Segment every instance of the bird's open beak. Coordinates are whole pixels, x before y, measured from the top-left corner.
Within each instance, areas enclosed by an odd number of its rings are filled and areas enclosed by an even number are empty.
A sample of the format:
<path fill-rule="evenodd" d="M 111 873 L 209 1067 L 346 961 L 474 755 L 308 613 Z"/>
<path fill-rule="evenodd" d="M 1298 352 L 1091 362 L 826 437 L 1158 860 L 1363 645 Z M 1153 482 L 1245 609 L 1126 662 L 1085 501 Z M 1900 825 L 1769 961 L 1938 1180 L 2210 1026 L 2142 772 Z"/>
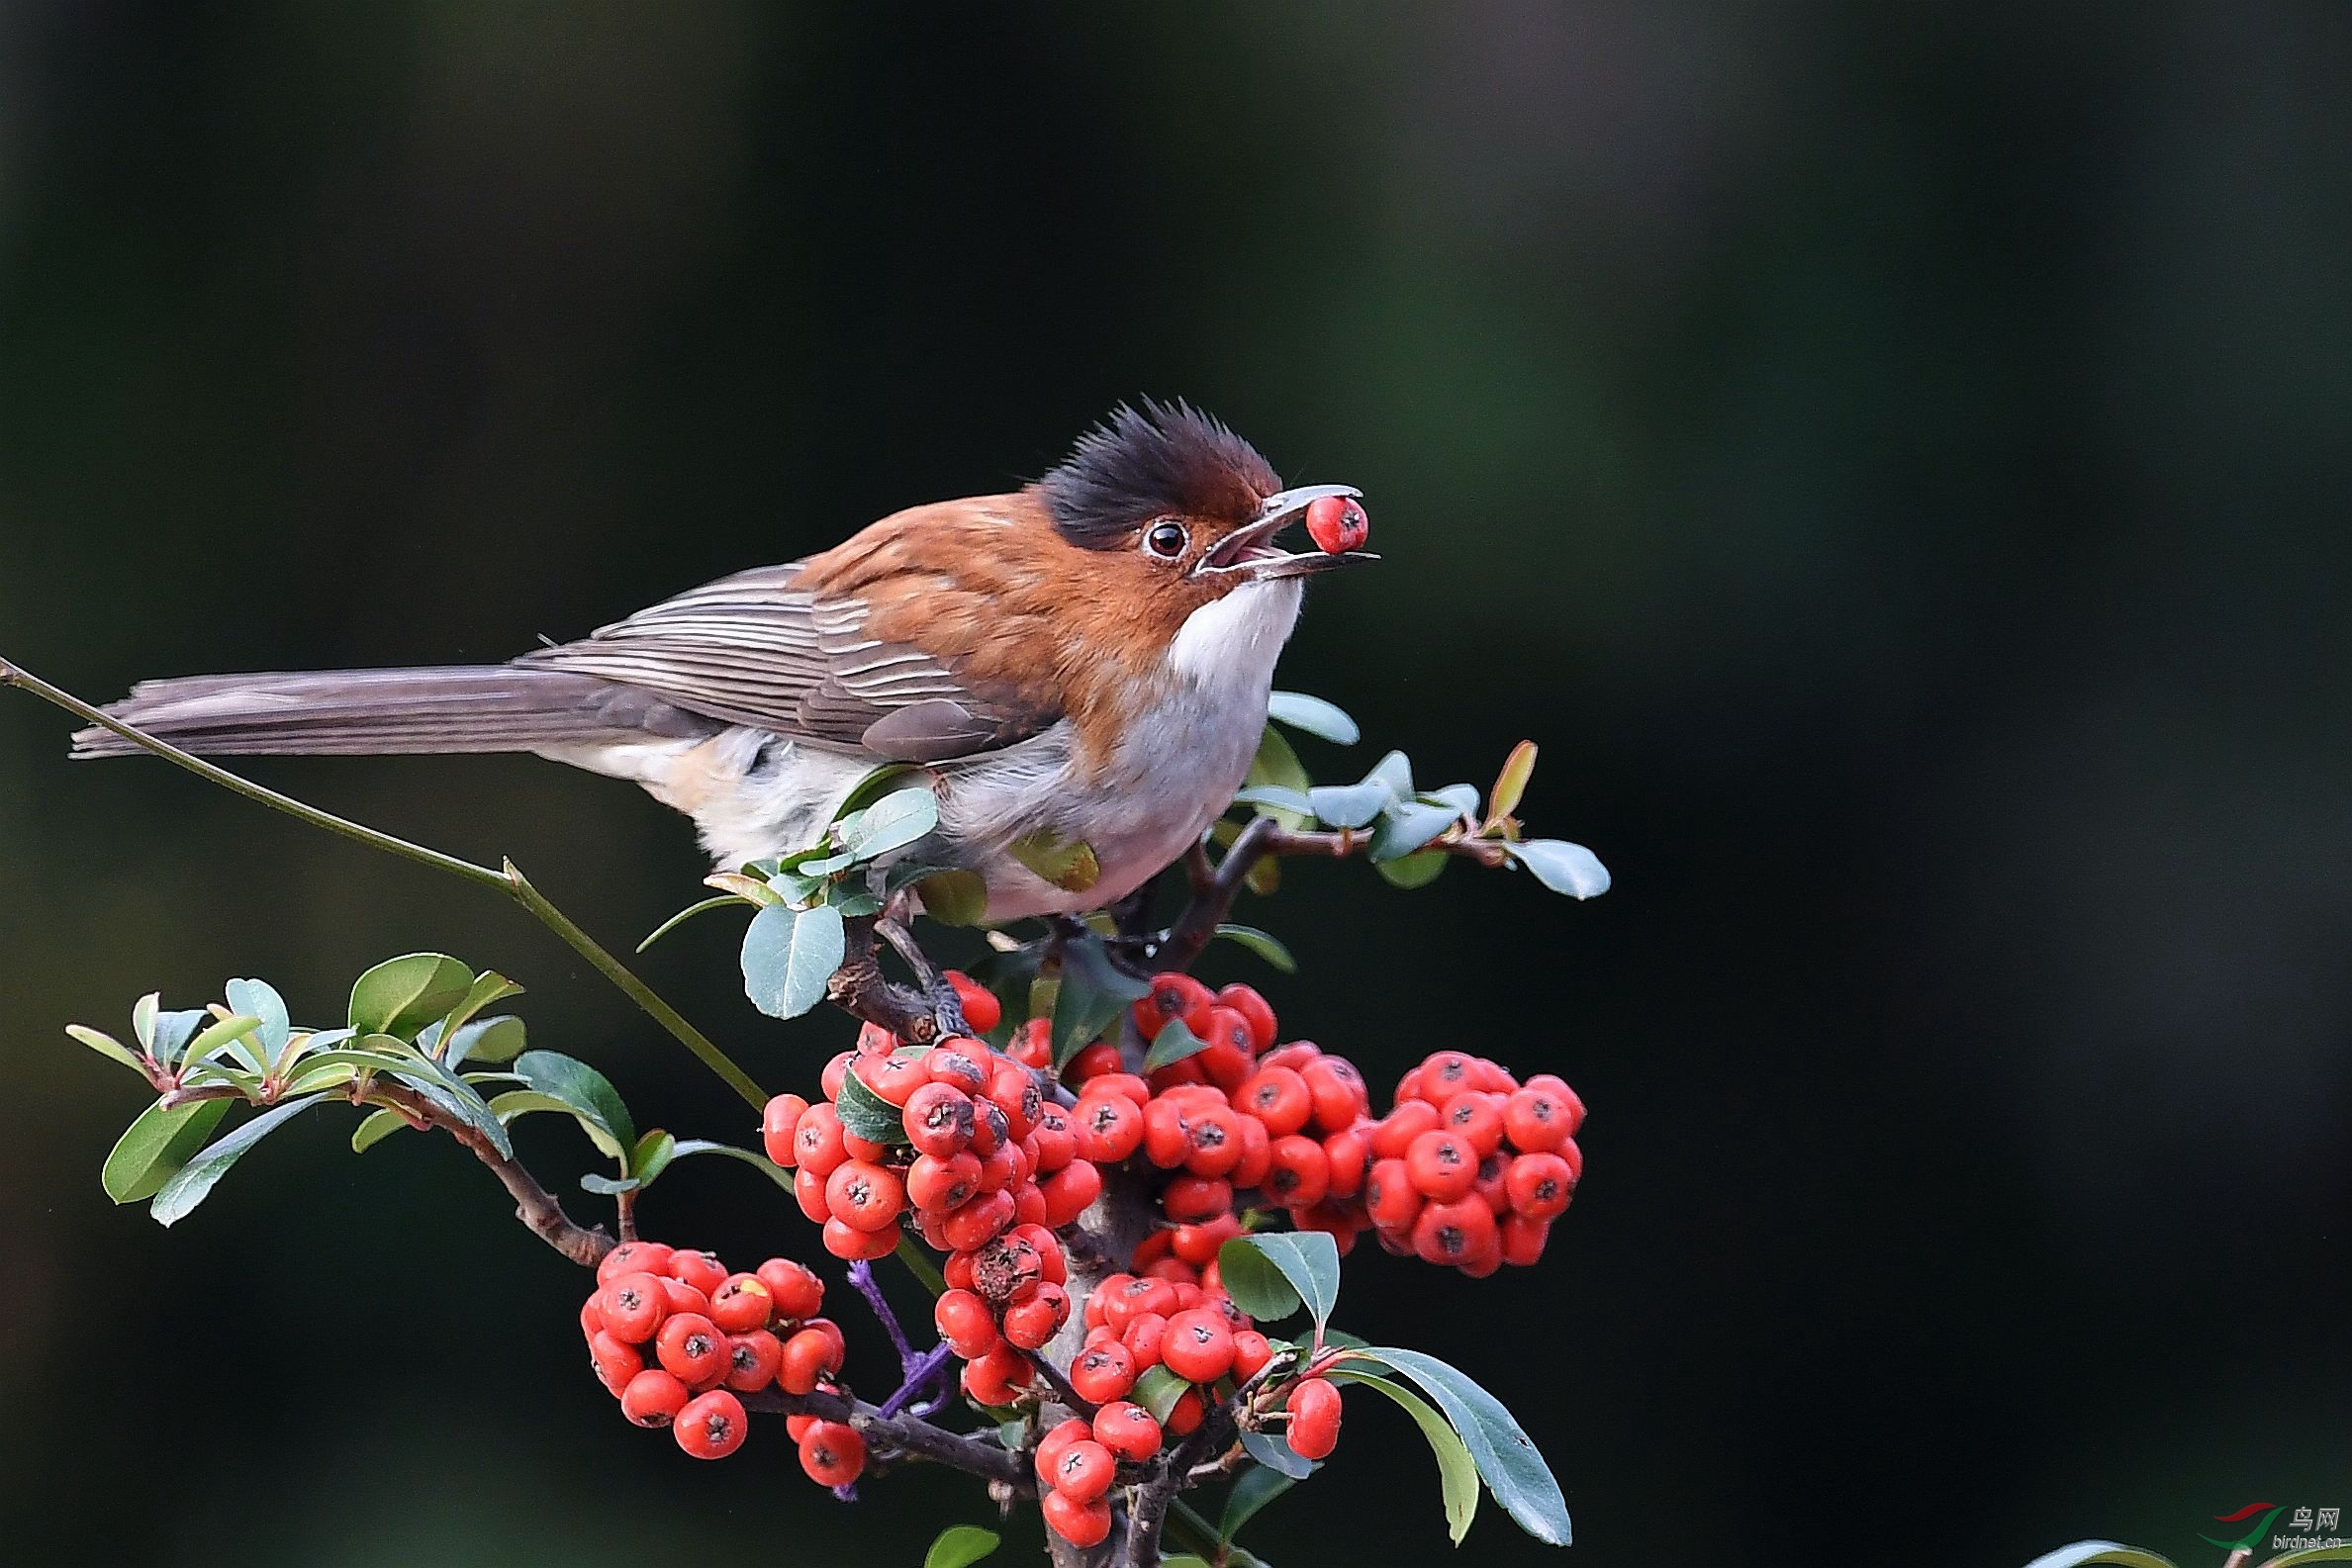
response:
<path fill-rule="evenodd" d="M 1345 485 L 1314 485 L 1288 489 L 1265 498 L 1252 521 L 1235 530 L 1204 555 L 1191 574 L 1195 578 L 1238 573 L 1252 582 L 1310 575 L 1348 564 L 1378 560 L 1376 555 L 1359 550 L 1334 555 L 1317 550 L 1295 553 L 1284 551 L 1273 543 L 1274 536 L 1292 522 L 1301 519 L 1308 505 L 1326 497 L 1361 498 L 1361 491 Z"/>

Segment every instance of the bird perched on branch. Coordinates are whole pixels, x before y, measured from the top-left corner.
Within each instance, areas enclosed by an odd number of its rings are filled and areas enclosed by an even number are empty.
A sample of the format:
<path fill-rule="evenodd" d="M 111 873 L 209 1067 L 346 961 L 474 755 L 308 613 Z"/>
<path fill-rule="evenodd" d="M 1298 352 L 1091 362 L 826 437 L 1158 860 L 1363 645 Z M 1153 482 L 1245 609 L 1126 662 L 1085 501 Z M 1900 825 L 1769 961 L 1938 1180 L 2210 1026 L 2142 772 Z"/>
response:
<path fill-rule="evenodd" d="M 1303 578 L 1366 554 L 1282 550 L 1274 536 L 1316 503 L 1348 508 L 1351 543 L 1362 536 L 1354 489 L 1330 485 L 1286 489 L 1252 445 L 1187 404 L 1119 408 L 1042 479 L 1014 493 L 936 503 L 894 513 L 816 556 L 721 578 L 570 642 L 494 665 L 199 677 L 143 683 L 110 713 L 194 753 L 350 755 L 528 752 L 637 784 L 691 818 L 722 870 L 812 844 L 851 787 L 880 764 L 903 761 L 932 771 L 940 823 L 908 856 L 980 875 L 989 920 L 1082 912 L 1115 903 L 1196 843 L 1243 782 L 1267 718 L 1271 670 L 1300 613 Z M 1046 880 L 1015 848 L 1040 841 L 1086 847 L 1097 869 L 1082 887 Z M 77 757 L 123 756 L 136 748 L 110 730 L 77 734 Z"/>

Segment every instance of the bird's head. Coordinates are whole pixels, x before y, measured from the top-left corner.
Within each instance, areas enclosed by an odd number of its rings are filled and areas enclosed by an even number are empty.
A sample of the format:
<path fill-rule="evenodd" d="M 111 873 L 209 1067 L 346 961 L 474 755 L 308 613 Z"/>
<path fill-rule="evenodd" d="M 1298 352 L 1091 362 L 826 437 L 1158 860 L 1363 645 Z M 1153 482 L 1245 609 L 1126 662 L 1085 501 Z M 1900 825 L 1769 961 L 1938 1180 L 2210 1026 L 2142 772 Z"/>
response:
<path fill-rule="evenodd" d="M 1339 484 L 1284 488 L 1267 460 L 1223 423 L 1181 402 L 1172 405 L 1147 401 L 1117 409 L 1035 486 L 1053 527 L 1063 541 L 1083 551 L 1093 590 L 1143 633 L 1172 642 L 1194 614 L 1234 596 L 1286 607 L 1280 631 L 1285 635 L 1297 604 L 1297 579 L 1350 563 L 1376 558 L 1360 552 L 1287 551 L 1274 541 L 1320 498 L 1356 498 L 1360 492 Z"/>

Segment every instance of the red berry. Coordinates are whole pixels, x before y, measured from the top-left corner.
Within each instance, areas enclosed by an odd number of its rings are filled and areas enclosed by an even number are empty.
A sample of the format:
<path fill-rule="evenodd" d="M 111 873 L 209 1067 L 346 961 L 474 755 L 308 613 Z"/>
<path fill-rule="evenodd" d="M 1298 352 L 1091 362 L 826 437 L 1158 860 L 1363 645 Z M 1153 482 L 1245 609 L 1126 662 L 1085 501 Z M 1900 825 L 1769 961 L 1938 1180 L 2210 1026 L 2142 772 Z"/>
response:
<path fill-rule="evenodd" d="M 818 1102 L 803 1113 L 796 1129 L 795 1146 L 800 1169 L 823 1179 L 848 1156 L 838 1112 L 831 1102 Z"/>
<path fill-rule="evenodd" d="M 978 982 L 960 971 L 950 969 L 943 976 L 955 990 L 966 1021 L 975 1032 L 985 1035 L 995 1029 L 1002 1020 L 1002 1007 L 997 997 Z"/>
<path fill-rule="evenodd" d="M 1324 1460 L 1336 1447 L 1342 1413 L 1342 1401 L 1339 1389 L 1323 1377 L 1308 1377 L 1293 1385 L 1285 1401 L 1290 1417 L 1284 1432 L 1293 1451 L 1310 1460 Z"/>
<path fill-rule="evenodd" d="M 1074 1545 L 1083 1548 L 1097 1545 L 1109 1535 L 1112 1522 L 1108 1499 L 1098 1497 L 1089 1502 L 1077 1502 L 1061 1491 L 1049 1490 L 1041 1500 L 1045 1522 L 1057 1533 Z"/>
<path fill-rule="evenodd" d="M 1244 1228 L 1239 1218 L 1228 1212 L 1199 1223 L 1178 1226 L 1172 1234 L 1172 1249 L 1176 1257 L 1195 1268 L 1206 1267 L 1215 1260 L 1224 1243 L 1243 1234 Z"/>
<path fill-rule="evenodd" d="M 727 1278 L 728 1271 L 710 1252 L 700 1250 L 682 1249 L 673 1253 L 666 1268 L 669 1276 L 693 1287 L 707 1297 Z"/>
<path fill-rule="evenodd" d="M 703 1292 L 681 1280 L 664 1275 L 659 1280 L 667 1302 L 668 1314 L 692 1313 L 708 1314 L 709 1300 Z"/>
<path fill-rule="evenodd" d="M 664 1323 L 654 1344 L 661 1364 L 693 1389 L 708 1389 L 718 1384 L 727 1372 L 729 1347 L 726 1337 L 709 1318 L 697 1314 L 680 1314 Z"/>
<path fill-rule="evenodd" d="M 1234 1363 L 1234 1343 L 1232 1328 L 1221 1313 L 1203 1308 L 1180 1312 L 1169 1319 L 1159 1346 L 1162 1363 L 1191 1383 L 1211 1383 L 1224 1376 Z"/>
<path fill-rule="evenodd" d="M 1146 1135 L 1143 1111 L 1133 1100 L 1116 1093 L 1089 1093 L 1082 1097 L 1073 1114 L 1073 1133 L 1078 1154 L 1098 1164 L 1117 1163 L 1135 1153 Z"/>
<path fill-rule="evenodd" d="M 919 1086 L 909 1095 L 902 1112 L 902 1123 L 907 1140 L 919 1153 L 945 1158 L 960 1153 L 972 1143 L 976 1123 L 972 1097 L 963 1089 L 945 1081 L 932 1080 Z"/>
<path fill-rule="evenodd" d="M 668 1313 L 668 1301 L 660 1280 L 653 1275 L 641 1272 L 621 1275 L 600 1289 L 597 1304 L 605 1331 L 623 1343 L 641 1343 L 654 1337 Z"/>
<path fill-rule="evenodd" d="M 1032 1135 L 1037 1147 L 1037 1171 L 1041 1176 L 1065 1168 L 1078 1153 L 1070 1111 L 1056 1104 L 1042 1104 Z"/>
<path fill-rule="evenodd" d="M 1007 1308 L 1003 1316 L 1002 1335 L 1008 1343 L 1025 1350 L 1040 1350 L 1060 1330 L 1070 1315 L 1071 1301 L 1067 1290 L 1060 1284 L 1042 1281 L 1028 1298 Z"/>
<path fill-rule="evenodd" d="M 835 1168 L 827 1180 L 826 1193 L 830 1214 L 855 1230 L 871 1233 L 881 1231 L 894 1222 L 904 1206 L 904 1188 L 897 1175 L 885 1166 L 860 1159 L 850 1159 Z"/>
<path fill-rule="evenodd" d="M 1298 1132 L 1306 1125 L 1313 1108 L 1311 1096 L 1302 1076 L 1290 1067 L 1261 1067 L 1233 1093 L 1233 1106 L 1263 1122 L 1269 1134 L 1279 1137 Z"/>
<path fill-rule="evenodd" d="M 1440 1051 L 1426 1058 L 1417 1070 L 1420 1074 L 1419 1096 L 1431 1104 L 1442 1105 L 1462 1089 L 1476 1087 L 1480 1075 L 1476 1059 L 1460 1051 Z"/>
<path fill-rule="evenodd" d="M 1206 1408 L 1200 1389 L 1188 1389 L 1172 1408 L 1164 1425 L 1166 1430 L 1178 1436 L 1188 1435 L 1198 1428 L 1205 1415 Z"/>
<path fill-rule="evenodd" d="M 784 1341 L 776 1375 L 777 1385 L 789 1394 L 803 1395 L 813 1392 L 820 1378 L 838 1371 L 844 1358 L 837 1338 L 817 1327 L 805 1327 Z"/>
<path fill-rule="evenodd" d="M 1042 1070 L 1051 1066 L 1051 1018 L 1034 1018 L 1015 1030 L 1005 1049 L 1005 1055 L 1027 1066 Z"/>
<path fill-rule="evenodd" d="M 1364 1193 L 1365 1211 L 1375 1226 L 1387 1231 L 1402 1231 L 1410 1228 L 1419 1215 L 1424 1199 L 1412 1182 L 1404 1160 L 1392 1157 L 1376 1160 L 1365 1178 Z"/>
<path fill-rule="evenodd" d="M 919 1153 L 910 1164 L 902 1183 L 908 1202 L 919 1211 L 940 1215 L 961 1206 L 978 1193 L 982 1177 L 982 1162 L 967 1151 L 945 1157 Z"/>
<path fill-rule="evenodd" d="M 1171 1180 L 1163 1191 L 1162 1199 L 1164 1211 L 1170 1219 L 1179 1224 L 1204 1223 L 1231 1212 L 1233 1204 L 1233 1186 L 1222 1178 L 1186 1174 Z"/>
<path fill-rule="evenodd" d="M 709 1297 L 708 1317 L 720 1329 L 731 1335 L 741 1335 L 765 1328 L 773 1313 L 773 1298 L 766 1284 L 756 1274 L 738 1273 L 727 1277 Z"/>
<path fill-rule="evenodd" d="M 579 1322 L 585 1338 L 592 1340 L 597 1334 L 604 1331 L 603 1318 L 598 1304 L 601 1291 L 592 1293 L 582 1305 Z"/>
<path fill-rule="evenodd" d="M 1533 1220 L 1550 1221 L 1565 1211 L 1572 1196 L 1576 1179 L 1567 1160 L 1555 1153 L 1542 1153 L 1521 1155 L 1512 1161 L 1503 1181 L 1512 1211 Z"/>
<path fill-rule="evenodd" d="M 992 1076 L 986 1046 L 958 1039 L 950 1039 L 932 1048 L 921 1061 L 931 1081 L 960 1089 L 969 1096 L 984 1094 Z"/>
<path fill-rule="evenodd" d="M 1122 1066 L 1122 1060 L 1116 1047 L 1106 1041 L 1096 1041 L 1082 1049 L 1064 1067 L 1061 1075 L 1067 1083 L 1088 1083 L 1103 1076 L 1118 1074 Z"/>
<path fill-rule="evenodd" d="M 803 1165 L 794 1175 L 794 1195 L 797 1203 L 805 1218 L 820 1225 L 830 1218 L 830 1209 L 825 1194 L 825 1177 Z"/>
<path fill-rule="evenodd" d="M 773 1382 L 781 1366 L 782 1344 L 775 1335 L 763 1329 L 729 1337 L 727 1369 L 723 1379 L 726 1386 L 742 1392 L 757 1392 Z"/>
<path fill-rule="evenodd" d="M 670 1246 L 661 1243 L 629 1242 L 618 1245 L 606 1254 L 597 1267 L 596 1277 L 601 1284 L 610 1283 L 625 1274 L 638 1273 L 663 1274 L 675 1250 Z"/>
<path fill-rule="evenodd" d="M 1033 1463 L 1039 1479 L 1050 1484 L 1052 1472 L 1060 1457 L 1074 1443 L 1088 1439 L 1092 1434 L 1088 1422 L 1079 1418 L 1071 1418 L 1059 1423 L 1040 1439 L 1033 1453 Z"/>
<path fill-rule="evenodd" d="M 1119 1400 L 1104 1405 L 1098 1412 L 1092 1426 L 1093 1437 L 1113 1454 L 1136 1463 L 1158 1454 L 1164 1439 L 1160 1423 L 1144 1408 L 1131 1402 Z"/>
<path fill-rule="evenodd" d="M 1460 1265 L 1499 1244 L 1496 1216 L 1484 1201 L 1472 1196 L 1454 1201 L 1432 1201 L 1424 1207 L 1412 1230 L 1413 1247 L 1424 1260 L 1437 1264 Z"/>
<path fill-rule="evenodd" d="M 1530 1266 L 1540 1259 L 1548 1240 L 1550 1221 L 1532 1220 L 1524 1215 L 1513 1213 L 1502 1218 L 1499 1224 L 1499 1239 L 1502 1262 L 1514 1266 Z"/>
<path fill-rule="evenodd" d="M 959 1357 L 970 1360 L 985 1354 L 998 1343 L 998 1335 L 993 1316 L 986 1302 L 970 1289 L 949 1289 L 936 1300 L 934 1314 L 935 1326 L 942 1338 Z"/>
<path fill-rule="evenodd" d="M 647 1368 L 630 1378 L 620 1394 L 621 1410 L 627 1419 L 638 1426 L 652 1429 L 669 1428 L 691 1397 L 691 1392 L 683 1381 L 662 1368 Z"/>
<path fill-rule="evenodd" d="M 1532 1075 L 1527 1081 L 1525 1087 L 1544 1091 L 1557 1098 L 1567 1110 L 1570 1136 L 1574 1136 L 1580 1129 L 1586 1113 L 1584 1103 L 1572 1088 L 1556 1075 L 1546 1073 Z"/>
<path fill-rule="evenodd" d="M 1503 1113 L 1505 1134 L 1514 1148 L 1524 1153 L 1554 1152 L 1576 1129 L 1567 1100 L 1551 1090 L 1530 1085 L 1508 1096 Z"/>
<path fill-rule="evenodd" d="M 1322 1144 L 1304 1135 L 1293 1134 L 1273 1142 L 1269 1175 L 1261 1185 L 1269 1197 L 1290 1208 L 1308 1208 L 1322 1201 L 1329 1186 L 1329 1162 Z"/>
<path fill-rule="evenodd" d="M 1015 1204 L 1008 1192 L 994 1191 L 976 1197 L 946 1215 L 941 1222 L 943 1234 L 954 1250 L 975 1251 L 1013 1222 Z"/>
<path fill-rule="evenodd" d="M 1090 1437 L 1069 1443 L 1056 1458 L 1048 1482 L 1056 1493 L 1080 1503 L 1090 1502 L 1107 1492 L 1116 1472 L 1116 1461 L 1106 1446 Z"/>
<path fill-rule="evenodd" d="M 678 1412 L 672 1430 L 681 1448 L 690 1455 L 702 1459 L 718 1459 L 731 1453 L 741 1445 L 748 1429 L 742 1405 L 733 1393 L 714 1389 L 691 1400 Z"/>
<path fill-rule="evenodd" d="M 1278 1033 L 1275 1013 L 1260 992 L 1247 984 L 1236 982 L 1220 988 L 1216 994 L 1216 1003 L 1239 1014 L 1250 1024 L 1252 1053 L 1262 1053 L 1272 1048 Z"/>
<path fill-rule="evenodd" d="M 1272 1353 L 1270 1342 L 1266 1336 L 1253 1330 L 1237 1330 L 1233 1335 L 1234 1350 L 1232 1374 L 1237 1381 L 1244 1381 L 1254 1376 L 1270 1361 Z"/>
<path fill-rule="evenodd" d="M 760 1265 L 756 1275 L 770 1290 L 775 1318 L 787 1321 L 805 1319 L 821 1310 L 824 1288 L 822 1280 L 811 1270 L 797 1261 L 781 1258 L 771 1258 Z"/>
<path fill-rule="evenodd" d="M 1352 1198 L 1360 1192 L 1372 1163 L 1368 1128 L 1362 1124 L 1355 1128 L 1329 1135 L 1323 1142 L 1328 1167 L 1328 1195 L 1334 1199 Z"/>
<path fill-rule="evenodd" d="M 1299 1070 L 1312 1098 L 1315 1124 L 1326 1134 L 1345 1130 L 1368 1114 L 1368 1094 L 1362 1076 L 1351 1062 L 1339 1057 L 1323 1056 Z"/>
<path fill-rule="evenodd" d="M 824 1221 L 820 1236 L 821 1244 L 829 1253 L 846 1261 L 875 1260 L 890 1254 L 896 1246 L 897 1230 L 889 1226 L 870 1232 L 859 1229 L 832 1215 Z"/>
<path fill-rule="evenodd" d="M 1195 1035 L 1206 1039 L 1207 1012 L 1215 1003 L 1215 996 L 1206 985 L 1186 974 L 1168 972 L 1153 976 L 1150 993 L 1134 1004 L 1133 1013 L 1138 1030 L 1146 1040 L 1154 1039 L 1168 1020 L 1181 1019 Z"/>
<path fill-rule="evenodd" d="M 1011 1347 L 1001 1344 L 965 1365 L 962 1382 L 967 1394 L 981 1405 L 997 1408 L 1013 1404 L 1030 1379 L 1031 1369 L 1025 1357 Z"/>
<path fill-rule="evenodd" d="M 875 1023 L 869 1021 L 861 1024 L 854 1055 L 888 1055 L 897 1050 L 902 1044 L 894 1033 Z M 838 1082 L 824 1085 L 828 1099 L 835 1096 L 838 1090 Z"/>
<path fill-rule="evenodd" d="M 769 1158 L 777 1164 L 789 1167 L 796 1163 L 795 1137 L 800 1116 L 805 1113 L 809 1102 L 800 1095 L 787 1093 L 770 1098 L 764 1110 L 762 1121 L 763 1148 Z"/>
<path fill-rule="evenodd" d="M 592 1369 L 606 1388 L 617 1398 L 621 1395 L 630 1381 L 643 1369 L 644 1359 L 639 1347 L 619 1340 L 608 1332 L 601 1332 L 590 1340 Z"/>
<path fill-rule="evenodd" d="M 1373 1127 L 1370 1138 L 1371 1151 L 1375 1158 L 1402 1158 L 1415 1139 L 1424 1133 L 1438 1129 L 1441 1119 L 1437 1107 L 1419 1099 L 1401 1099 L 1383 1119 Z"/>
<path fill-rule="evenodd" d="M 1062 1168 L 1047 1176 L 1038 1184 L 1045 1210 L 1044 1225 L 1057 1229 L 1073 1223 L 1092 1205 L 1102 1190 L 1102 1177 L 1096 1164 L 1091 1160 L 1074 1158 Z"/>
<path fill-rule="evenodd" d="M 1448 1203 L 1469 1194 L 1477 1179 L 1478 1156 L 1464 1142 L 1450 1132 L 1434 1129 L 1415 1139 L 1405 1154 L 1406 1171 L 1414 1187 L 1427 1198 Z"/>
<path fill-rule="evenodd" d="M 862 1472 L 866 1457 L 866 1443 L 861 1433 L 846 1424 L 820 1420 L 809 1427 L 799 1441 L 800 1459 L 804 1472 L 818 1484 L 830 1487 L 846 1485 L 855 1481 Z"/>
<path fill-rule="evenodd" d="M 1082 1398 L 1098 1405 L 1121 1399 L 1132 1387 L 1137 1373 L 1132 1358 L 1120 1341 L 1109 1340 L 1085 1348 L 1073 1360 L 1069 1375 L 1073 1387 Z"/>
<path fill-rule="evenodd" d="M 1353 498 L 1329 496 L 1316 499 L 1307 507 L 1305 521 L 1308 532 L 1318 547 L 1327 554 L 1342 554 L 1362 548 L 1368 538 L 1368 518 L 1360 503 Z"/>
<path fill-rule="evenodd" d="M 999 1304 L 1024 1300 L 1035 1292 L 1044 1279 L 1044 1259 L 1038 1247 L 1025 1236 L 1016 1232 L 996 1237 L 974 1251 L 972 1267 L 973 1290 L 985 1300 Z"/>

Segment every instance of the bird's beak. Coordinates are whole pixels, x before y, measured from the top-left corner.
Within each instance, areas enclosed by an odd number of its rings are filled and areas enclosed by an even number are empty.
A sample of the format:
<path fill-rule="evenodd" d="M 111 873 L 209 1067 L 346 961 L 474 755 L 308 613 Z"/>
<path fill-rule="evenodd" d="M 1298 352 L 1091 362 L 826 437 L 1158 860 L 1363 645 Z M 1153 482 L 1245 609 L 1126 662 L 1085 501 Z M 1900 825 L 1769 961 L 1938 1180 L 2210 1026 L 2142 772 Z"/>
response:
<path fill-rule="evenodd" d="M 1230 534 L 1204 555 L 1190 575 L 1201 578 L 1236 574 L 1246 581 L 1262 581 L 1310 575 L 1348 564 L 1377 560 L 1377 555 L 1359 551 L 1330 555 L 1319 550 L 1295 553 L 1284 551 L 1273 543 L 1274 536 L 1290 523 L 1301 518 L 1308 505 L 1327 497 L 1362 499 L 1360 490 L 1342 484 L 1294 487 L 1265 498 L 1252 520 Z"/>

